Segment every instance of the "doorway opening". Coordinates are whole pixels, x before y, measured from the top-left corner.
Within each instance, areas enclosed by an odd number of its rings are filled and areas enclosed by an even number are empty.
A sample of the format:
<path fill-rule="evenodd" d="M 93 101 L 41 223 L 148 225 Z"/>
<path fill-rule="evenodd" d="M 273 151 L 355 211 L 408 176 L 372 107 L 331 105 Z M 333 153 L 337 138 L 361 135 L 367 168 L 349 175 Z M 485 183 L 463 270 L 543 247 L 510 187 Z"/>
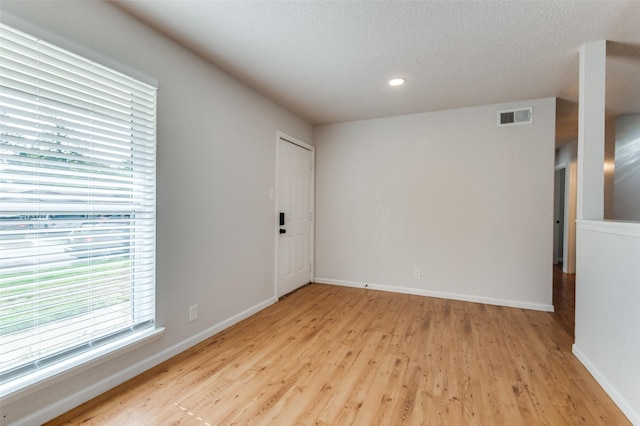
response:
<path fill-rule="evenodd" d="M 565 218 L 565 183 L 566 167 L 561 167 L 563 168 L 556 169 L 554 183 L 555 188 L 554 195 L 554 243 L 553 258 L 554 264 L 563 263 L 564 255 L 564 250 L 565 230 L 564 226 Z"/>
<path fill-rule="evenodd" d="M 575 332 L 575 229 L 577 194 L 577 165 L 575 160 L 557 167 L 555 171 L 554 184 L 554 219 L 553 262 L 553 295 L 554 317 L 572 338 Z"/>

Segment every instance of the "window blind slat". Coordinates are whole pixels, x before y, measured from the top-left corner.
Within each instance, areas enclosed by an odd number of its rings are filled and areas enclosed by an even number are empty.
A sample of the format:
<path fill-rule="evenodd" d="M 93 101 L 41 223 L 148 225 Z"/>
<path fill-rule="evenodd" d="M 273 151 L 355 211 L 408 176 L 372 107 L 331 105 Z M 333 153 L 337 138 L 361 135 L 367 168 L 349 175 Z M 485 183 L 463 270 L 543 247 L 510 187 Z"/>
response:
<path fill-rule="evenodd" d="M 44 111 L 32 110 L 24 108 L 14 108 L 11 111 L 0 98 L 0 111 L 11 117 L 11 121 L 6 120 L 6 126 L 14 126 L 18 125 L 22 128 L 26 128 L 39 133 L 45 133 L 54 137 L 59 144 L 58 138 L 63 137 L 72 141 L 77 141 L 76 144 L 81 145 L 89 143 L 92 144 L 100 144 L 106 149 L 121 151 L 120 145 L 125 141 L 130 140 L 132 136 L 131 125 L 127 128 L 113 130 L 113 125 L 111 129 L 107 129 L 102 123 L 97 123 L 86 121 L 83 123 L 78 120 L 65 120 L 68 123 L 64 131 L 60 127 L 60 122 L 64 120 L 63 117 L 48 114 Z"/>
<path fill-rule="evenodd" d="M 93 167 L 98 166 L 110 168 L 112 172 L 127 171 L 126 167 L 148 167 L 152 168 L 154 163 L 146 157 L 155 152 L 149 149 L 140 149 L 136 147 L 131 147 L 129 158 L 110 156 L 100 150 L 101 145 L 86 143 L 81 146 L 64 145 L 67 139 L 59 135 L 56 141 L 50 135 L 39 133 L 34 129 L 33 131 L 23 130 L 19 136 L 6 134 L 0 136 L 0 149 L 14 153 L 15 157 L 10 163 L 18 163 L 22 161 L 30 161 L 30 159 L 37 159 L 41 161 L 53 160 L 57 162 L 49 164 L 55 167 L 61 167 L 60 161 L 73 162 L 81 165 L 87 163 Z M 3 126 L 7 131 L 11 131 L 11 126 Z"/>
<path fill-rule="evenodd" d="M 20 92 L 27 98 L 44 98 L 56 101 L 63 106 L 69 105 L 85 111 L 97 113 L 103 116 L 118 120 L 124 120 L 129 116 L 134 123 L 147 122 L 153 122 L 153 115 L 141 110 L 137 111 L 135 114 L 131 114 L 130 109 L 136 106 L 132 103 L 128 105 L 131 108 L 126 108 L 124 105 L 118 104 L 86 94 L 69 90 L 49 82 L 33 79 L 17 78 L 16 73 L 1 67 L 0 72 L 0 77 L 15 90 Z"/>
<path fill-rule="evenodd" d="M 4 169 L 0 173 L 0 179 L 12 180 L 21 180 L 21 175 L 38 173 L 42 176 L 45 175 L 63 179 L 69 177 L 73 177 L 80 183 L 84 185 L 86 181 L 95 182 L 94 175 L 95 177 L 94 168 L 89 165 L 85 165 L 77 162 L 73 164 L 73 169 L 69 166 L 61 167 L 59 161 L 36 159 L 25 157 L 19 161 L 14 161 L 3 165 Z M 145 181 L 142 177 L 129 174 L 125 175 L 113 175 L 101 176 L 101 181 L 116 184 L 121 183 L 127 183 L 130 187 L 146 186 Z M 143 173 L 153 173 L 152 167 L 147 167 L 139 170 L 139 174 L 143 176 Z"/>
<path fill-rule="evenodd" d="M 54 116 L 61 120 L 67 121 L 71 123 L 82 123 L 89 122 L 96 127 L 113 131 L 125 132 L 142 141 L 148 140 L 147 145 L 153 144 L 153 128 L 154 124 L 152 120 L 146 120 L 142 117 L 136 117 L 135 121 L 130 120 L 134 115 L 128 117 L 124 116 L 124 120 L 117 117 L 101 114 L 95 110 L 90 111 L 73 105 L 66 105 L 43 97 L 4 87 L 0 87 L 0 105 L 9 110 L 35 112 L 45 115 Z"/>
<path fill-rule="evenodd" d="M 76 92 L 79 97 L 87 95 L 97 103 L 120 105 L 124 107 L 133 103 L 137 106 L 137 112 L 144 112 L 152 115 L 152 104 L 149 100 L 150 93 L 135 92 L 134 87 L 102 82 L 98 74 L 93 73 L 94 69 L 87 68 L 89 75 L 85 77 L 73 72 L 62 64 L 43 60 L 42 52 L 40 52 L 40 59 L 36 64 L 32 61 L 21 61 L 19 56 L 9 54 L 5 55 L 5 68 L 18 72 L 25 78 L 33 78 L 38 80 L 41 84 L 45 83 L 60 87 L 60 91 Z"/>
<path fill-rule="evenodd" d="M 102 144 L 106 147 L 115 148 L 124 141 L 134 139 L 132 147 L 144 151 L 152 148 L 150 141 L 151 137 L 148 133 L 148 122 L 146 128 L 135 126 L 133 122 L 119 123 L 114 120 L 109 121 L 105 120 L 93 122 L 91 117 L 85 118 L 85 125 L 78 125 L 77 120 L 68 123 L 66 127 L 60 127 L 64 120 L 60 117 L 45 116 L 39 112 L 27 111 L 23 109 L 12 110 L 6 106 L 11 99 L 4 101 L 5 97 L 0 99 L 0 117 L 7 134 L 20 135 L 22 139 L 47 141 L 51 143 L 60 144 L 60 138 L 69 139 L 70 145 Z M 101 129 L 108 125 L 112 125 L 112 132 L 106 132 Z M 113 127 L 119 124 L 125 124 L 129 127 L 122 125 L 118 128 Z M 11 133 L 9 129 L 15 129 Z"/>
<path fill-rule="evenodd" d="M 145 278 L 145 271 L 151 273 L 153 272 L 153 257 L 148 254 L 143 253 L 141 254 L 136 254 L 136 262 L 135 267 L 139 278 Z M 9 268 L 6 268 L 6 274 L 10 273 L 15 274 L 32 272 L 32 266 L 22 265 L 15 265 Z M 57 267 L 65 267 L 69 266 L 69 259 L 62 261 L 63 260 L 52 261 L 45 266 L 52 268 Z M 2 297 L 13 297 L 11 294 L 7 293 Z"/>

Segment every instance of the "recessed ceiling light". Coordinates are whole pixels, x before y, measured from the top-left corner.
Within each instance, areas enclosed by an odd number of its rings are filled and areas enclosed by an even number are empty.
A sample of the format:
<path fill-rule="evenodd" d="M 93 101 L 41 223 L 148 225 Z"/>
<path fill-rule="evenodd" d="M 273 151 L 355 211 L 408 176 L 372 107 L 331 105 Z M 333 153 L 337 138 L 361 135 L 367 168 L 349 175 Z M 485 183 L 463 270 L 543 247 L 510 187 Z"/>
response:
<path fill-rule="evenodd" d="M 392 86 L 398 86 L 403 85 L 406 81 L 406 79 L 402 78 L 396 78 L 391 80 L 390 80 L 388 84 Z"/>

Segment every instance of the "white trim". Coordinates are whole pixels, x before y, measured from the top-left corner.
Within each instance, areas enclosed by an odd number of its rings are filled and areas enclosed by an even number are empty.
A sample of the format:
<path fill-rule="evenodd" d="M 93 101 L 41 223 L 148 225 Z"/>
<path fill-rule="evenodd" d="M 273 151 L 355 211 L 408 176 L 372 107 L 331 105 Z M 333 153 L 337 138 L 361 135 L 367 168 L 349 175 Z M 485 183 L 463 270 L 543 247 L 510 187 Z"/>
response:
<path fill-rule="evenodd" d="M 601 221 L 595 220 L 577 220 L 576 222 L 579 229 L 594 232 L 612 234 L 636 238 L 640 238 L 640 222 L 632 222 L 608 220 Z"/>
<path fill-rule="evenodd" d="M 274 297 L 278 298 L 278 283 L 279 249 L 279 228 L 278 224 L 279 216 L 279 180 L 278 178 L 280 165 L 279 164 L 279 141 L 283 140 L 303 148 L 310 151 L 312 167 L 310 181 L 310 210 L 313 220 L 310 221 L 310 236 L 309 259 L 310 267 L 309 282 L 314 282 L 315 270 L 315 222 L 316 218 L 315 211 L 315 172 L 316 168 L 315 153 L 315 147 L 302 141 L 277 129 L 276 134 L 275 185 L 275 204 L 274 202 L 275 222 L 274 236 L 275 252 L 274 285 Z"/>
<path fill-rule="evenodd" d="M 22 377 L 10 381 L 0 386 L 0 404 L 8 404 L 16 400 L 24 398 L 40 390 L 53 385 L 114 358 L 122 355 L 160 338 L 164 334 L 165 328 L 151 328 L 131 335 L 90 351 L 85 352 Z"/>
<path fill-rule="evenodd" d="M 315 147 L 300 140 L 283 132 L 279 130 L 277 132 L 277 140 L 283 139 L 284 140 L 299 146 L 303 148 L 312 152 L 315 152 Z"/>
<path fill-rule="evenodd" d="M 11 419 L 4 419 L 13 425 L 25 425 L 42 424 L 90 400 L 171 358 L 216 334 L 247 318 L 277 302 L 277 298 L 273 297 L 257 304 L 240 313 L 229 318 L 162 351 L 110 376 L 104 378 L 88 387 L 84 387 L 79 391 L 64 397 L 52 404 L 44 407 L 26 417 L 16 419 L 15 423 L 11 423 Z"/>
<path fill-rule="evenodd" d="M 640 412 L 635 411 L 631 405 L 624 398 L 589 359 L 579 348 L 576 344 L 572 344 L 572 352 L 603 389 L 610 397 L 632 424 L 636 425 L 640 425 Z"/>
<path fill-rule="evenodd" d="M 576 223 L 577 201 L 577 160 L 574 159 L 566 163 L 565 174 L 565 210 L 564 225 L 565 229 L 563 253 L 564 254 L 563 267 L 563 272 L 571 274 L 575 274 L 576 270 Z"/>
<path fill-rule="evenodd" d="M 554 170 L 556 171 L 564 169 L 568 167 L 568 163 L 566 161 L 556 165 L 555 166 Z"/>
<path fill-rule="evenodd" d="M 539 304 L 505 299 L 501 299 L 478 296 L 427 290 L 414 288 L 394 286 L 379 284 L 340 280 L 316 277 L 314 282 L 318 283 L 368 289 L 391 292 L 454 300 L 461 301 L 517 308 L 548 312 L 554 312 L 554 305 Z"/>

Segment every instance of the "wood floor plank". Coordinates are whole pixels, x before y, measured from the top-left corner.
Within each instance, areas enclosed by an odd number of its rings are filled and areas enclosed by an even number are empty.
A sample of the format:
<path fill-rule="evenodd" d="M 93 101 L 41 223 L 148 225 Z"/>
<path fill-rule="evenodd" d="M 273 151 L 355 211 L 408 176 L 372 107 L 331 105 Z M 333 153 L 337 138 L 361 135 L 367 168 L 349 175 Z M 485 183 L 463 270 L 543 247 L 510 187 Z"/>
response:
<path fill-rule="evenodd" d="M 629 422 L 571 352 L 572 336 L 549 313 L 352 288 L 315 284 L 304 287 L 264 310 L 124 384 L 48 423 L 52 425 L 67 424 L 133 425 L 180 424 L 208 426 L 237 424 L 366 425 L 444 425 L 588 424 L 625 425 Z"/>

